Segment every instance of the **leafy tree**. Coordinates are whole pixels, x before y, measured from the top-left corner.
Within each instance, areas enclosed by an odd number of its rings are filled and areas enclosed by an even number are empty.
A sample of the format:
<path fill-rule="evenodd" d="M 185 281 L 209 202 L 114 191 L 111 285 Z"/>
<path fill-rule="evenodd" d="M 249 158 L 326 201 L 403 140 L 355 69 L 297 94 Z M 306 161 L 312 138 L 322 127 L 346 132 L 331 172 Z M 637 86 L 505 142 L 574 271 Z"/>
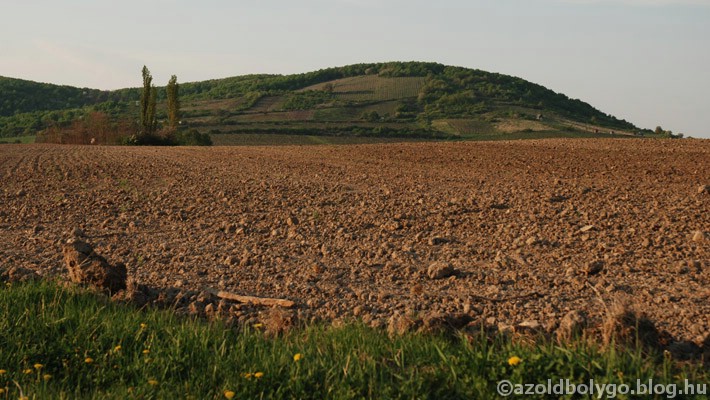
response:
<path fill-rule="evenodd" d="M 143 89 L 140 102 L 141 106 L 141 117 L 140 121 L 142 130 L 141 135 L 150 136 L 154 134 L 157 127 L 156 106 L 157 101 L 155 88 L 152 84 L 152 75 L 146 66 L 143 66 L 142 72 L 143 82 Z"/>
<path fill-rule="evenodd" d="M 168 124 L 170 128 L 174 130 L 177 129 L 179 118 L 180 111 L 179 90 L 179 85 L 177 82 L 177 77 L 173 74 L 170 79 L 166 88 L 167 98 L 167 104 Z"/>

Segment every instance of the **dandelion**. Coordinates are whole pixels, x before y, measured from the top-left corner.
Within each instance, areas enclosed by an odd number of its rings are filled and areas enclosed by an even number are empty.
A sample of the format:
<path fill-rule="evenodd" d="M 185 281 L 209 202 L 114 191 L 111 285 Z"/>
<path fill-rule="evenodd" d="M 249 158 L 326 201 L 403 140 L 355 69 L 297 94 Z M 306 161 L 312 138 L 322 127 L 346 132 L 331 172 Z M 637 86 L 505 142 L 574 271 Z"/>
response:
<path fill-rule="evenodd" d="M 508 364 L 511 366 L 516 366 L 522 362 L 522 359 L 516 356 L 514 356 L 510 358 L 509 357 Z"/>
<path fill-rule="evenodd" d="M 37 364 L 34 364 L 34 368 L 38 370 L 42 368 L 44 365 L 39 363 L 35 363 Z"/>
<path fill-rule="evenodd" d="M 227 390 L 223 392 L 225 393 L 224 394 L 225 398 L 230 399 L 231 399 L 235 396 L 235 392 L 233 391 Z"/>
<path fill-rule="evenodd" d="M 254 372 L 254 377 L 258 379 L 262 378 L 264 375 L 264 373 L 262 372 L 256 372 L 255 374 Z"/>
<path fill-rule="evenodd" d="M 5 389 L 4 388 L 0 388 L 0 395 L 3 395 L 5 393 Z"/>
<path fill-rule="evenodd" d="M 243 373 L 242 376 L 247 379 L 249 379 L 254 375 L 251 373 Z"/>
<path fill-rule="evenodd" d="M 94 359 L 90 357 L 86 357 L 84 361 L 85 361 L 86 364 L 90 364 L 94 362 Z"/>
<path fill-rule="evenodd" d="M 33 372 L 33 370 L 31 369 L 27 369 L 23 370 L 23 373 L 27 375 L 32 374 Z"/>
<path fill-rule="evenodd" d="M 145 323 L 141 323 L 140 326 L 140 328 L 144 330 L 145 329 L 147 328 L 147 324 Z"/>
<path fill-rule="evenodd" d="M 119 352 L 122 348 L 122 346 L 120 345 L 118 345 L 114 347 L 113 351 L 114 353 Z"/>
<path fill-rule="evenodd" d="M 146 355 L 150 353 L 150 349 L 145 349 L 141 352 Z"/>
<path fill-rule="evenodd" d="M 45 381 L 49 381 L 52 377 L 52 375 L 50 374 L 44 374 L 43 376 L 43 380 Z"/>
<path fill-rule="evenodd" d="M 148 382 L 149 385 L 154 386 L 158 385 L 158 381 L 154 379 L 149 379 Z"/>
<path fill-rule="evenodd" d="M 296 353 L 293 357 L 294 362 L 297 362 L 301 360 L 303 356 L 302 355 L 301 353 Z"/>
<path fill-rule="evenodd" d="M 4 375 L 8 372 L 4 369 L 0 369 L 0 376 L 3 375 Z"/>

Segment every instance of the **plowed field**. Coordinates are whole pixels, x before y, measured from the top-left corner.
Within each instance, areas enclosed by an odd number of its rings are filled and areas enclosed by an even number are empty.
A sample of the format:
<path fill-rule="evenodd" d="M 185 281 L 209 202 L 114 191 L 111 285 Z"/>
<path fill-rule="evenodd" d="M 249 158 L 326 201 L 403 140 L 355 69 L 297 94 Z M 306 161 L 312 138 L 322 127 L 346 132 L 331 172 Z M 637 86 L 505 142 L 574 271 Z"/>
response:
<path fill-rule="evenodd" d="M 659 326 L 677 337 L 699 341 L 710 332 L 710 188 L 710 140 L 565 140 L 498 142 L 381 144 L 374 145 L 185 148 L 24 145 L 0 145 L 0 267 L 22 266 L 50 276 L 63 275 L 61 245 L 78 228 L 110 263 L 124 262 L 136 280 L 157 287 L 199 291 L 212 287 L 244 295 L 294 299 L 297 313 L 302 320 L 360 318 L 370 325 L 385 325 L 393 314 L 465 314 L 498 327 L 532 320 L 551 330 L 569 310 L 581 310 L 597 321 L 615 298 L 627 297 Z M 229 309 L 239 320 L 256 321 L 262 309 L 253 305 Z M 437 262 L 452 264 L 454 275 L 435 279 L 429 276 L 429 266 Z"/>

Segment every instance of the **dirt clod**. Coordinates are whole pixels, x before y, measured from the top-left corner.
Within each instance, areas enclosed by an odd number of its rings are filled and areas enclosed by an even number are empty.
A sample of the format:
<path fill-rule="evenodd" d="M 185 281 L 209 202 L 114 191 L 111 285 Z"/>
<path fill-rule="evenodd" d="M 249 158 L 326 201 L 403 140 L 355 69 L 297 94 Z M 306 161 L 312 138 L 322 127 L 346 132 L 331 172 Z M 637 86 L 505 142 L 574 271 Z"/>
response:
<path fill-rule="evenodd" d="M 637 342 L 647 348 L 656 349 L 660 347 L 660 343 L 659 339 L 660 335 L 654 323 L 645 316 L 639 316 L 633 308 L 631 304 L 631 300 L 627 298 L 621 297 L 616 299 L 607 311 L 607 314 L 601 327 L 603 344 L 607 346 L 613 343 L 625 346 L 634 346 Z"/>
<path fill-rule="evenodd" d="M 603 270 L 604 266 L 604 265 L 603 261 L 597 260 L 595 261 L 591 261 L 585 264 L 584 268 L 583 266 L 583 271 L 585 275 L 590 276 L 595 275 L 599 273 Z"/>
<path fill-rule="evenodd" d="M 281 307 L 276 306 L 271 308 L 267 311 L 263 320 L 263 323 L 266 330 L 267 334 L 274 336 L 286 333 L 293 328 L 296 327 L 297 319 L 296 315 L 292 310 L 288 310 Z"/>
<path fill-rule="evenodd" d="M 105 258 L 95 253 L 91 245 L 86 242 L 76 239 L 70 239 L 63 247 L 64 262 L 72 282 L 76 283 L 93 285 L 106 290 L 112 293 L 116 293 L 126 288 L 127 271 L 125 265 L 120 263 L 114 266 L 109 264 Z"/>
<path fill-rule="evenodd" d="M 394 314 L 389 319 L 387 327 L 387 331 L 390 336 L 394 336 L 403 335 L 414 330 L 420 323 L 410 316 L 405 314 Z"/>
<path fill-rule="evenodd" d="M 568 342 L 579 336 L 583 331 L 587 324 L 587 319 L 584 313 L 578 310 L 574 310 L 567 313 L 561 320 L 558 328 L 555 333 L 558 341 L 561 342 Z"/>
<path fill-rule="evenodd" d="M 699 230 L 694 232 L 692 237 L 692 241 L 697 242 L 703 242 L 705 239 L 705 235 L 703 231 L 702 231 Z"/>
<path fill-rule="evenodd" d="M 427 270 L 427 276 L 431 279 L 441 279 L 446 278 L 453 275 L 457 272 L 455 268 L 449 263 L 443 262 L 435 262 L 430 264 Z"/>

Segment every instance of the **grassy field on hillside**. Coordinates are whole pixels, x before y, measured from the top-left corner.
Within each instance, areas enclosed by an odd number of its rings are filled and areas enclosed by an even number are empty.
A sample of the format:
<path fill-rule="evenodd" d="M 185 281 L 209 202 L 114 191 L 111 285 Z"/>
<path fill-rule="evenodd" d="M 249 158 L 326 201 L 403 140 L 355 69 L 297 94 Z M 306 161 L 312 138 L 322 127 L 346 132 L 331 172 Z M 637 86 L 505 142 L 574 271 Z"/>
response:
<path fill-rule="evenodd" d="M 86 290 L 45 283 L 3 284 L 0 294 L 0 398 L 56 399 L 261 398 L 409 398 L 496 398 L 497 381 L 508 380 L 512 383 L 537 383 L 566 378 L 579 383 L 593 379 L 599 383 L 633 383 L 637 380 L 659 384 L 708 381 L 708 371 L 696 366 L 675 367 L 667 358 L 647 356 L 636 350 L 621 352 L 604 350 L 582 341 L 563 347 L 545 341 L 535 344 L 479 334 L 461 334 L 451 337 L 423 334 L 388 337 L 386 333 L 353 323 L 337 327 L 312 326 L 299 328 L 281 337 L 267 337 L 259 324 L 239 330 L 227 327 L 218 322 L 210 323 L 178 316 L 167 311 L 143 310 L 111 302 Z"/>
<path fill-rule="evenodd" d="M 356 101 L 384 101 L 412 97 L 416 97 L 426 81 L 426 77 L 392 77 L 390 78 L 370 75 L 345 78 L 326 83 L 332 87 L 333 93 L 338 99 Z M 326 84 L 317 84 L 303 89 L 304 91 L 311 90 L 323 90 Z"/>
<path fill-rule="evenodd" d="M 20 143 L 25 144 L 30 143 L 34 143 L 35 141 L 36 136 L 19 136 L 17 137 L 8 137 L 0 138 L 0 144 L 13 143 Z"/>

